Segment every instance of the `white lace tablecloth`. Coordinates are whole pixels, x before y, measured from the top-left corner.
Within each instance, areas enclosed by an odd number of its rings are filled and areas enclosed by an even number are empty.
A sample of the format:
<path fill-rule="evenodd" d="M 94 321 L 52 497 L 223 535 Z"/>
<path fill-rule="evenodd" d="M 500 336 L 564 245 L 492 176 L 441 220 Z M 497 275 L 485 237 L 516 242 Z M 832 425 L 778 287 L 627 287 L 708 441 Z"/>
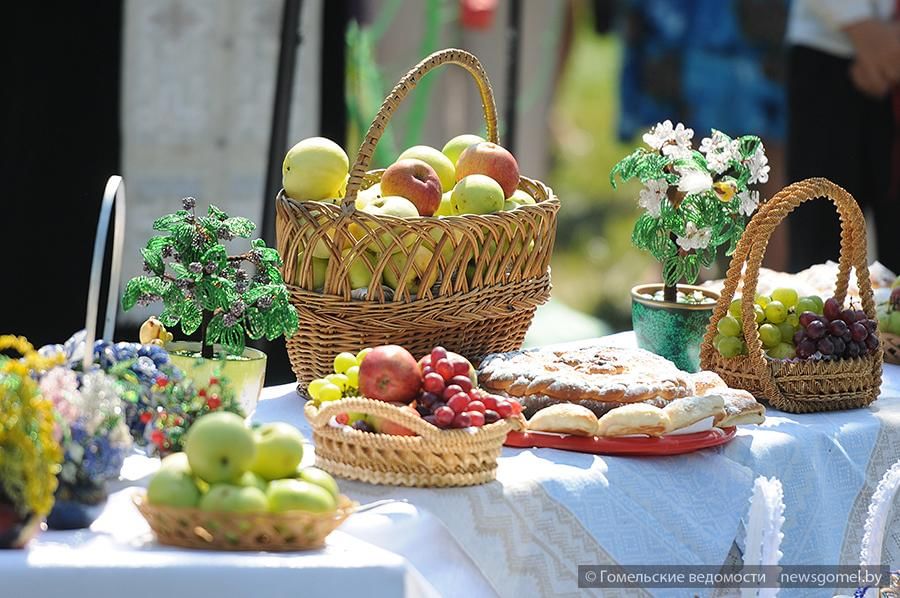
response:
<path fill-rule="evenodd" d="M 729 445 L 676 457 L 604 457 L 544 449 L 504 449 L 495 483 L 457 489 L 406 489 L 342 481 L 342 490 L 361 503 L 390 499 L 386 504 L 351 517 L 322 550 L 296 555 L 278 555 L 182 551 L 157 545 L 129 499 L 135 485 L 143 484 L 156 462 L 138 457 L 130 458 L 122 484 L 90 531 L 43 533 L 26 550 L 0 553 L 0 596 L 168 596 L 226 595 L 230 596 L 363 595 L 372 596 L 472 596 L 601 595 L 601 591 L 577 589 L 577 564 L 670 565 L 719 565 L 726 561 L 735 541 L 740 545 L 753 481 L 758 475 L 776 476 L 784 483 L 785 517 L 782 564 L 856 564 L 867 505 L 878 479 L 900 455 L 900 366 L 886 366 L 881 399 L 867 409 L 823 414 L 794 415 L 771 411 L 765 425 L 741 427 Z M 257 421 L 289 421 L 311 436 L 293 385 L 267 388 L 253 418 Z M 900 520 L 885 542 L 885 563 L 900 565 Z M 793 591 L 781 595 L 832 596 L 833 591 Z M 603 342 L 632 344 L 633 335 L 616 335 Z M 654 596 L 683 596 L 687 590 L 656 590 Z M 641 595 L 633 589 L 602 594 L 628 596 Z"/>

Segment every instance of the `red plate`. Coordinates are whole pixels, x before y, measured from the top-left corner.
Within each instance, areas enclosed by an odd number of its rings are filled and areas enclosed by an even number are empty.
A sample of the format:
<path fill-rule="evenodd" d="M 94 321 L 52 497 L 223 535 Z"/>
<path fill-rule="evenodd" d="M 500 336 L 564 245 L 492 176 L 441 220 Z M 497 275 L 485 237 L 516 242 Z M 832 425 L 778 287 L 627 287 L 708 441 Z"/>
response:
<path fill-rule="evenodd" d="M 537 432 L 509 432 L 504 444 L 509 447 L 522 448 L 552 448 L 587 453 L 610 455 L 661 456 L 689 453 L 699 449 L 725 444 L 736 435 L 736 427 L 729 427 L 722 429 L 715 428 L 689 434 L 654 437 L 588 437 Z"/>

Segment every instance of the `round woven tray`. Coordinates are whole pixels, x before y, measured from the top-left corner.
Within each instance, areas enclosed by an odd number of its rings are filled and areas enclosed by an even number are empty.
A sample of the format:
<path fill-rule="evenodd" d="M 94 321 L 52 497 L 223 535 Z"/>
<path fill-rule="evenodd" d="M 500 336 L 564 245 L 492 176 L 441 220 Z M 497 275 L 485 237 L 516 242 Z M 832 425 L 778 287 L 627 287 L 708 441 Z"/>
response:
<path fill-rule="evenodd" d="M 276 200 L 276 229 L 278 250 L 284 261 L 283 274 L 299 317 L 299 330 L 286 344 L 293 368 L 301 386 L 332 371 L 332 355 L 380 344 L 399 344 L 418 354 L 439 345 L 473 358 L 520 348 L 537 306 L 549 299 L 551 286 L 549 266 L 555 239 L 559 200 L 545 184 L 521 176 L 518 187 L 534 198 L 537 204 L 487 215 L 405 218 L 372 215 L 355 209 L 357 192 L 379 182 L 382 170 L 367 171 L 374 149 L 398 105 L 428 71 L 449 63 L 462 67 L 472 76 L 480 92 L 489 141 L 498 142 L 497 117 L 491 86 L 480 62 L 463 50 L 449 49 L 432 54 L 407 73 L 386 98 L 367 133 L 351 171 L 344 199 L 332 202 L 294 201 L 280 192 Z M 351 289 L 349 268 L 354 262 L 363 264 L 374 276 L 367 289 Z M 329 256 L 323 286 L 317 288 L 313 253 Z M 399 282 L 394 290 L 378 283 L 386 272 Z"/>
<path fill-rule="evenodd" d="M 841 249 L 834 297 L 843 305 L 846 296 L 851 267 L 855 268 L 863 309 L 870 319 L 875 317 L 875 308 L 866 259 L 866 228 L 863 216 L 855 200 L 847 191 L 826 179 L 816 178 L 795 183 L 782 190 L 760 208 L 748 224 L 734 252 L 720 298 L 716 305 L 701 347 L 701 367 L 718 373 L 730 386 L 742 388 L 769 401 L 776 409 L 797 413 L 855 408 L 867 405 L 877 398 L 881 384 L 882 350 L 856 358 L 831 361 L 772 360 L 766 357 L 756 326 L 753 308 L 760 266 L 770 236 L 779 223 L 800 204 L 816 198 L 827 198 L 836 206 L 841 222 Z M 747 356 L 723 358 L 713 346 L 718 321 L 726 315 L 743 272 L 743 289 L 741 301 L 743 334 L 747 344 Z"/>
<path fill-rule="evenodd" d="M 145 492 L 133 496 L 134 503 L 155 534 L 159 543 L 186 548 L 213 550 L 258 551 L 276 552 L 306 550 L 321 547 L 329 534 L 346 520 L 358 505 L 341 494 L 338 509 L 333 513 L 320 514 L 298 511 L 277 514 L 271 513 L 247 514 L 228 512 L 211 512 L 198 509 L 153 505 L 147 502 Z"/>
<path fill-rule="evenodd" d="M 509 430 L 524 430 L 524 420 L 520 415 L 477 428 L 440 430 L 419 417 L 385 402 L 366 398 L 347 398 L 317 406 L 308 400 L 304 409 L 305 415 L 312 426 L 317 466 L 337 476 L 377 484 L 425 487 L 445 487 L 478 485 L 495 479 L 498 458 Z M 341 412 L 362 413 L 388 419 L 414 432 L 417 436 L 404 436 L 366 432 L 329 425 L 331 418 Z"/>
<path fill-rule="evenodd" d="M 884 354 L 884 361 L 893 364 L 900 365 L 900 336 L 890 333 L 880 332 Z"/>

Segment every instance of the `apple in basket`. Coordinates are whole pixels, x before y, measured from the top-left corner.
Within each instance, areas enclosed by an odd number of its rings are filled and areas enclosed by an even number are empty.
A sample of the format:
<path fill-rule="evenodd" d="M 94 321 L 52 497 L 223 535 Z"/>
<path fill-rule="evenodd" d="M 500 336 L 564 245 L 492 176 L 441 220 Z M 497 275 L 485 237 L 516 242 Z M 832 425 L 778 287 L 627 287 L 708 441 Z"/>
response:
<path fill-rule="evenodd" d="M 191 470 L 202 479 L 211 484 L 235 480 L 249 469 L 254 460 L 257 449 L 253 433 L 245 424 L 243 418 L 230 412 L 215 412 L 199 418 L 187 432 L 184 448 Z"/>
<path fill-rule="evenodd" d="M 390 402 L 410 403 L 418 395 L 422 384 L 422 374 L 416 359 L 404 348 L 397 345 L 383 345 L 374 348 L 364 357 L 359 367 L 358 381 L 360 394 L 365 397 Z"/>
<path fill-rule="evenodd" d="M 273 422 L 262 425 L 254 431 L 254 439 L 256 446 L 255 457 L 249 469 L 266 480 L 272 480 L 289 476 L 294 472 L 302 459 L 303 451 L 303 437 L 295 426 L 282 422 Z"/>
<path fill-rule="evenodd" d="M 433 168 L 427 163 L 421 160 L 412 158 L 400 160 L 389 166 L 384 172 L 380 181 L 382 193 L 386 196 L 394 195 L 406 198 L 415 205 L 419 216 L 432 216 L 439 206 L 441 201 L 442 191 L 441 181 Z"/>
<path fill-rule="evenodd" d="M 442 192 L 450 191 L 456 182 L 455 167 L 448 157 L 440 151 L 432 147 L 422 145 L 418 145 L 409 148 L 400 154 L 397 160 L 412 159 L 417 159 L 425 162 L 433 168 L 441 183 Z"/>
<path fill-rule="evenodd" d="M 470 146 L 463 151 L 456 164 L 456 176 L 458 181 L 472 174 L 482 174 L 494 179 L 501 187 L 505 198 L 511 197 L 518 186 L 519 180 L 519 169 L 515 157 L 506 149 L 489 141 Z"/>
<path fill-rule="evenodd" d="M 469 146 L 487 141 L 480 136 L 472 134 L 464 134 L 455 137 L 449 140 L 442 149 L 442 153 L 455 165 L 456 165 L 460 156 Z"/>
<path fill-rule="evenodd" d="M 312 137 L 300 141 L 287 152 L 282 166 L 283 186 L 287 195 L 296 200 L 320 200 L 331 199 L 342 196 L 342 188 L 346 187 L 349 164 L 348 156 L 340 146 L 331 140 L 321 137 Z"/>
<path fill-rule="evenodd" d="M 451 196 L 451 207 L 453 215 L 474 214 L 489 214 L 504 210 L 504 191 L 496 181 L 487 175 L 479 174 L 472 174 L 460 180 L 453 189 Z"/>

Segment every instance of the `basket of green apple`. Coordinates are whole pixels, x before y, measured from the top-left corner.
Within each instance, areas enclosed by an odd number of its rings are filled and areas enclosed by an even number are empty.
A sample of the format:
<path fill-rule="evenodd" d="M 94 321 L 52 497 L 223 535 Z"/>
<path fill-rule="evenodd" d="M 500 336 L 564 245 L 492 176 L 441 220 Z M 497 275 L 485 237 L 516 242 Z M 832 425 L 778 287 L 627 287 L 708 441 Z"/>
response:
<path fill-rule="evenodd" d="M 183 453 L 175 453 L 163 459 L 157 473 L 151 478 L 146 492 L 134 495 L 134 502 L 160 543 L 187 548 L 219 550 L 268 551 L 292 551 L 310 549 L 323 545 L 325 538 L 349 516 L 357 505 L 340 493 L 337 484 L 329 474 L 315 467 L 299 468 L 303 452 L 303 438 L 297 429 L 287 423 L 270 423 L 251 430 L 242 418 L 232 413 L 219 412 L 203 416 L 189 429 Z"/>
<path fill-rule="evenodd" d="M 893 283 L 889 300 L 878 305 L 878 325 L 884 347 L 884 360 L 889 363 L 900 365 L 900 276 Z"/>
<path fill-rule="evenodd" d="M 463 357 L 437 346 L 418 361 L 405 349 L 394 344 L 362 350 L 360 356 L 342 352 L 333 360 L 336 373 L 311 382 L 308 389 L 311 397 L 303 410 L 313 429 L 317 466 L 337 476 L 373 483 L 404 486 L 437 487 L 465 486 L 485 483 L 495 478 L 498 459 L 508 432 L 522 429 L 524 424 L 519 403 L 486 392 L 478 387 L 474 367 Z"/>
<path fill-rule="evenodd" d="M 750 220 L 735 249 L 720 298 L 713 312 L 701 349 L 701 367 L 718 373 L 730 386 L 745 389 L 781 410 L 799 413 L 863 407 L 877 399 L 880 390 L 883 353 L 876 322 L 875 304 L 866 261 L 866 225 L 858 204 L 847 191 L 825 179 L 809 179 L 788 186 L 763 205 Z M 792 289 L 777 289 L 770 298 L 755 296 L 762 259 L 770 236 L 779 223 L 801 203 L 823 197 L 833 203 L 839 213 L 841 225 L 841 249 L 834 295 L 823 302 L 817 297 L 799 298 Z M 860 300 L 858 304 L 846 298 L 851 270 L 856 272 Z M 742 298 L 734 300 L 738 285 L 743 278 Z"/>
<path fill-rule="evenodd" d="M 473 358 L 520 347 L 537 307 L 550 297 L 550 265 L 560 201 L 544 183 L 521 176 L 516 158 L 498 143 L 497 113 L 490 84 L 478 59 L 463 50 L 449 49 L 432 54 L 407 73 L 386 98 L 361 145 L 352 168 L 344 149 L 323 137 L 303 140 L 290 149 L 283 163 L 283 188 L 276 200 L 278 250 L 284 260 L 282 271 L 300 320 L 298 332 L 287 340 L 287 349 L 300 387 L 331 372 L 331 355 L 378 344 L 398 344 L 418 354 L 438 344 Z M 460 66 L 472 76 L 480 92 L 486 126 L 486 138 L 463 134 L 448 141 L 442 150 L 420 145 L 407 149 L 386 170 L 368 170 L 380 138 L 401 101 L 430 70 L 449 64 Z"/>

